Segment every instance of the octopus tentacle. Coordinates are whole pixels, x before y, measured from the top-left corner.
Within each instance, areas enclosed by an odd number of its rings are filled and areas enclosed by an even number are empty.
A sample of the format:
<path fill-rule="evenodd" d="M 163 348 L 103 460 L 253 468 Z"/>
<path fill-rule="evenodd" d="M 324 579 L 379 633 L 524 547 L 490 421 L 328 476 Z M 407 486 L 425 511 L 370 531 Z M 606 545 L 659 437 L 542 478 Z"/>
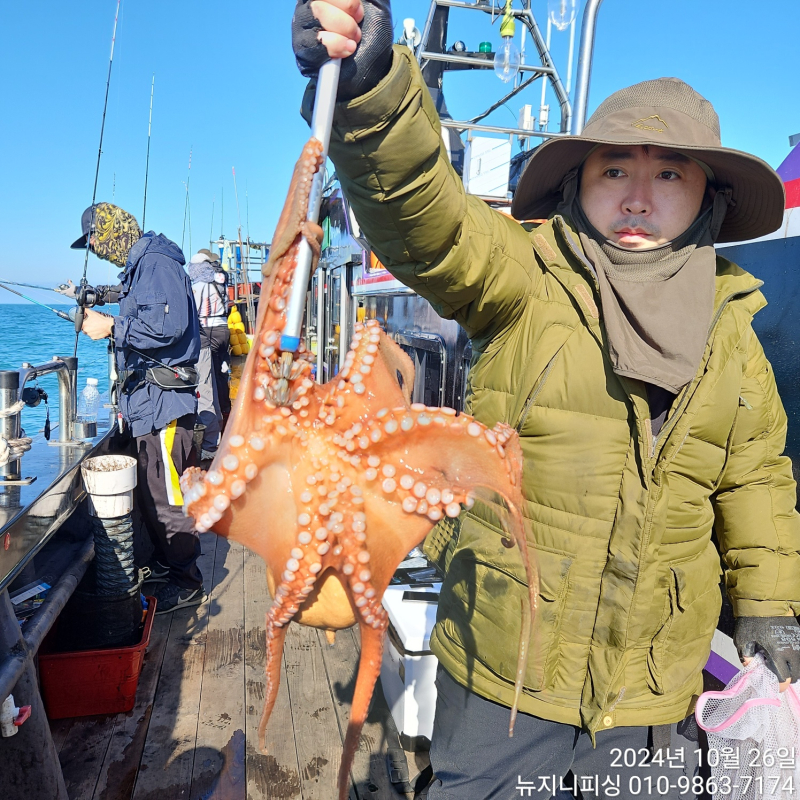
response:
<path fill-rule="evenodd" d="M 527 603 L 521 597 L 521 624 L 513 699 L 509 723 L 509 738 L 513 737 L 518 708 L 526 674 L 532 627 L 533 617 L 538 607 L 539 584 L 538 573 L 531 561 L 528 548 L 523 518 L 519 508 L 507 495 L 487 487 L 479 486 L 472 491 L 475 497 L 491 502 L 498 496 L 504 502 L 506 514 L 501 516 L 501 523 L 506 533 L 510 534 L 510 539 L 503 539 L 503 544 L 510 548 L 516 545 L 520 555 L 527 582 Z"/>
<path fill-rule="evenodd" d="M 265 672 L 266 676 L 264 705 L 258 727 L 258 737 L 259 749 L 263 754 L 267 754 L 266 741 L 266 728 L 276 700 L 279 688 L 281 667 L 281 658 L 288 626 L 271 626 L 268 612 L 266 630 L 267 630 Z"/>
<path fill-rule="evenodd" d="M 368 714 L 370 702 L 380 670 L 385 636 L 388 625 L 388 616 L 381 606 L 380 625 L 374 626 L 360 622 L 361 640 L 361 652 L 358 672 L 344 744 L 344 749 L 338 777 L 338 790 L 340 800 L 347 797 L 350 772 L 359 743 L 362 729 Z"/>

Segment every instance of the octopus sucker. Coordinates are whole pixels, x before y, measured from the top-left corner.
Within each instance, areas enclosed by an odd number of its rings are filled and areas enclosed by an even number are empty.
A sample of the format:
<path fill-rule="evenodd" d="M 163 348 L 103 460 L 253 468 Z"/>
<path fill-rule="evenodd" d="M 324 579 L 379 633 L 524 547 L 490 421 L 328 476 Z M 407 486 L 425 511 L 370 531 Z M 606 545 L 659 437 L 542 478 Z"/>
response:
<path fill-rule="evenodd" d="M 321 145 L 312 138 L 302 151 L 266 264 L 253 348 L 246 362 L 232 414 L 209 472 L 189 468 L 181 478 L 187 514 L 194 518 L 197 531 L 210 530 L 245 545 L 264 559 L 272 602 L 266 617 L 266 693 L 259 733 L 260 748 L 278 689 L 281 655 L 289 621 L 324 629 L 331 642 L 334 632 L 358 623 L 363 647 L 339 775 L 339 800 L 346 800 L 351 766 L 380 667 L 388 617 L 380 601 L 398 564 L 444 518 L 454 518 L 480 498 L 499 507 L 510 559 L 521 560 L 529 589 L 521 611 L 522 622 L 516 674 L 507 676 L 516 689 L 509 730 L 511 734 L 526 670 L 531 624 L 538 594 L 537 573 L 529 558 L 523 521 L 521 483 L 522 456 L 516 431 L 501 422 L 490 428 L 467 415 L 410 401 L 415 372 L 411 360 L 385 333 L 376 319 L 357 324 L 341 372 L 327 385 L 312 382 L 310 356 L 302 346 L 294 353 L 282 350 L 280 345 L 300 242 L 308 241 L 316 267 L 323 230 L 305 219 L 312 176 L 322 164 Z"/>

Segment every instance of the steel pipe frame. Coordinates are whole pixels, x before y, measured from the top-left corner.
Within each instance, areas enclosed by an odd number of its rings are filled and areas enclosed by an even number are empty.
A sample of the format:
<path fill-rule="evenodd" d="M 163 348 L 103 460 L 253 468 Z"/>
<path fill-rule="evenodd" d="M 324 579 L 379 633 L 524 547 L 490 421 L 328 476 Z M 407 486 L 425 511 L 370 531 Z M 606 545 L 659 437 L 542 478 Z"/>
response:
<path fill-rule="evenodd" d="M 543 65 L 537 68 L 524 65 L 520 67 L 521 71 L 531 71 L 548 76 L 561 108 L 561 133 L 569 133 L 572 123 L 573 111 L 568 96 L 536 22 L 532 11 L 529 7 L 522 10 L 512 10 L 512 15 L 523 22 L 531 35 Z M 433 0 L 429 12 L 422 35 L 421 41 L 427 44 L 436 8 L 441 7 L 482 10 L 485 14 L 494 12 L 494 6 L 486 7 L 458 0 Z M 468 64 L 481 60 L 450 54 L 434 54 L 420 50 L 416 55 L 421 67 L 424 59 L 446 61 Z M 589 0 L 590 4 L 597 0 Z"/>
<path fill-rule="evenodd" d="M 0 695 L 4 698 L 11 693 L 58 616 L 75 590 L 94 555 L 94 546 L 93 539 L 89 537 L 77 556 L 50 591 L 45 601 L 28 623 L 23 637 L 15 618 L 12 620 L 17 629 L 18 639 L 16 643 L 2 642 L 8 649 L 9 656 L 0 663 Z M 6 616 L 14 611 L 10 609 L 7 590 L 0 594 L 0 615 Z M 9 620 L 0 620 L 0 635 L 4 626 Z"/>
<path fill-rule="evenodd" d="M 78 584 L 93 554 L 93 541 L 91 537 L 81 549 L 77 557 L 59 580 L 40 609 L 29 622 L 25 638 L 20 630 L 7 590 L 0 592 L 0 651 L 10 654 L 0 666 L 0 694 L 4 698 L 13 693 L 16 702 L 32 706 L 30 716 L 13 737 L 0 739 L 0 755 L 3 765 L 0 775 L 0 792 L 5 800 L 27 800 L 31 797 L 58 800 L 68 800 L 68 794 L 38 684 L 33 658 L 46 634 Z"/>
<path fill-rule="evenodd" d="M 15 379 L 13 371 L 3 371 L 11 373 L 4 377 L 5 385 L 0 390 L 0 410 L 6 411 L 19 401 L 18 375 Z M 20 413 L 0 417 L 0 436 L 6 439 L 15 439 L 20 437 Z M 0 466 L 0 477 L 19 479 L 19 460 L 14 460 Z"/>
<path fill-rule="evenodd" d="M 55 356 L 51 361 L 37 366 L 25 365 L 19 371 L 20 378 L 19 393 L 20 398 L 27 382 L 47 374 L 56 373 L 58 377 L 59 387 L 59 443 L 66 444 L 72 442 L 74 421 L 77 408 L 77 359 L 63 359 Z"/>
<path fill-rule="evenodd" d="M 532 11 L 528 8 L 518 14 L 528 29 L 544 65 L 552 69 L 550 77 L 551 84 L 561 108 L 561 121 L 560 132 L 564 133 L 569 132 L 573 113 L 569 98 L 559 76 L 551 57 L 546 43 L 541 34 Z"/>
<path fill-rule="evenodd" d="M 481 58 L 476 56 L 462 55 L 455 53 L 448 52 L 444 53 L 439 53 L 427 51 L 420 52 L 420 58 L 430 61 L 436 61 L 473 66 L 483 69 L 493 69 L 493 60 Z M 541 66 L 537 67 L 522 64 L 518 69 L 522 72 L 532 72 L 541 75 L 553 75 L 554 71 L 551 67 Z"/>
<path fill-rule="evenodd" d="M 585 125 L 588 103 L 588 99 L 597 16 L 602 0 L 587 0 L 581 27 L 581 36 L 579 48 L 579 58 L 575 89 L 575 97 L 574 112 L 572 120 L 571 133 L 576 136 L 581 133 Z"/>
<path fill-rule="evenodd" d="M 498 126 L 476 124 L 464 121 L 460 121 L 448 119 L 442 119 L 440 123 L 442 127 L 455 129 L 459 131 L 470 130 L 470 131 L 502 133 L 522 137 L 536 137 L 548 139 L 553 138 L 563 138 L 570 135 L 567 133 L 556 133 L 541 131 L 530 131 L 518 128 L 513 128 Z"/>

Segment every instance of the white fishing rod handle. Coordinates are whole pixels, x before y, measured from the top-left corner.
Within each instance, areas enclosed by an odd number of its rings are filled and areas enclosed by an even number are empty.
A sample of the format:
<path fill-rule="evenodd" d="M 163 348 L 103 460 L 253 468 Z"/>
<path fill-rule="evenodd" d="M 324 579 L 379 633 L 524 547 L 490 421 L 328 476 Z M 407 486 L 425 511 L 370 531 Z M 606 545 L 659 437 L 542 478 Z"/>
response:
<path fill-rule="evenodd" d="M 313 135 L 323 146 L 322 165 L 314 177 L 309 200 L 307 220 L 317 223 L 321 204 L 325 167 L 329 145 L 340 72 L 341 59 L 332 59 L 321 67 L 318 74 L 314 109 L 311 126 Z M 307 240 L 302 239 L 299 246 L 297 260 L 286 316 L 286 323 L 281 339 L 280 348 L 286 351 L 297 351 L 299 346 L 312 260 L 312 252 Z"/>

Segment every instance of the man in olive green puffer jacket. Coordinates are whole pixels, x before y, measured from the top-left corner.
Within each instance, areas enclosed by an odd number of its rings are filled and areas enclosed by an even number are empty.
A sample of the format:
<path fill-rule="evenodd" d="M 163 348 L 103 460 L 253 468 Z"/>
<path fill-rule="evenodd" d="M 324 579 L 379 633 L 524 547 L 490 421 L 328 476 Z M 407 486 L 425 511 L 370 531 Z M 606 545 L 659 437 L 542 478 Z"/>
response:
<path fill-rule="evenodd" d="M 538 149 L 523 175 L 511 210 L 516 218 L 548 217 L 544 224 L 516 222 L 467 195 L 446 157 L 436 112 L 411 52 L 391 43 L 389 0 L 299 0 L 292 33 L 299 66 L 311 78 L 327 56 L 351 56 L 344 63 L 330 151 L 345 193 L 371 245 L 390 271 L 467 331 L 474 351 L 467 410 L 488 426 L 502 420 L 518 430 L 525 459 L 523 478 L 530 543 L 541 576 L 539 607 L 514 740 L 501 738 L 513 693 L 525 576 L 517 555 L 502 546 L 502 528 L 491 507 L 480 503 L 431 535 L 425 549 L 446 571 L 431 645 L 442 667 L 431 757 L 437 779 L 429 798 L 513 797 L 518 780 L 533 781 L 538 798 L 556 793 L 542 776 L 608 775 L 611 785 L 585 787 L 583 796 L 630 796 L 631 786 L 614 793 L 613 751 L 652 749 L 654 726 L 672 726 L 672 743 L 692 750 L 690 717 L 720 610 L 719 580 L 722 570 L 737 620 L 735 640 L 743 657 L 760 650 L 782 680 L 800 676 L 800 527 L 790 463 L 782 454 L 787 423 L 769 364 L 750 324 L 765 303 L 758 280 L 714 253 L 713 244 L 762 236 L 782 224 L 783 191 L 779 176 L 757 157 L 720 147 L 718 119 L 710 103 L 675 78 L 651 81 L 617 92 L 601 104 L 580 136 L 551 140 Z M 655 764 L 640 773 L 657 775 Z"/>

